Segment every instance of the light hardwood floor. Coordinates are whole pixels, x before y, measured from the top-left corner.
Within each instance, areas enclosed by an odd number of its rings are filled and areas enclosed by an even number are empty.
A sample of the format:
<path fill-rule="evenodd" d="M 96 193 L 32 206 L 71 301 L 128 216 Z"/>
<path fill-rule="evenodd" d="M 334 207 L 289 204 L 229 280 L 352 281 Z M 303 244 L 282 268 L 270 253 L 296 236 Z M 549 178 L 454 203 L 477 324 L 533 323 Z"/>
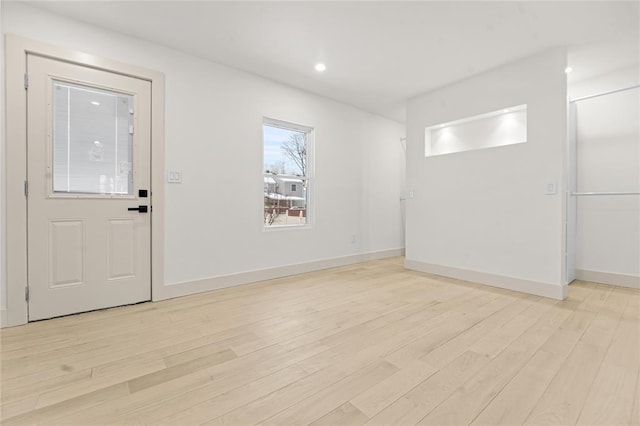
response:
<path fill-rule="evenodd" d="M 486 425 L 545 424 L 626 425 L 639 423 L 640 323 L 640 291 L 584 282 L 571 285 L 568 299 L 561 302 L 404 270 L 399 257 L 242 286 L 172 300 L 113 309 L 43 321 L 1 331 L 1 416 L 3 424 L 146 424 L 150 425 L 231 424 L 315 425 L 463 424 Z"/>

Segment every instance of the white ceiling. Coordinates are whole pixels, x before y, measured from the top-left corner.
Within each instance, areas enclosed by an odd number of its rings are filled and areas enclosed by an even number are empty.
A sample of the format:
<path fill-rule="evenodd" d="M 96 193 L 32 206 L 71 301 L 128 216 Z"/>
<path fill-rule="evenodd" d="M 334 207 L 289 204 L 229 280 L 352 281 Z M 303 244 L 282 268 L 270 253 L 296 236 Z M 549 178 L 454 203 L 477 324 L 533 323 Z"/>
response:
<path fill-rule="evenodd" d="M 567 45 L 578 53 L 571 57 L 574 72 L 569 78 L 576 80 L 638 63 L 639 13 L 638 2 L 575 2 L 537 2 L 432 1 L 278 2 L 148 1 L 37 1 L 30 4 L 95 25 L 158 43 L 350 104 L 371 112 L 403 122 L 405 118 L 404 105 L 408 98 L 548 48 Z M 321 75 L 312 67 L 319 61 L 326 63 L 327 71 Z M 588 49 L 593 42 L 598 48 Z"/>

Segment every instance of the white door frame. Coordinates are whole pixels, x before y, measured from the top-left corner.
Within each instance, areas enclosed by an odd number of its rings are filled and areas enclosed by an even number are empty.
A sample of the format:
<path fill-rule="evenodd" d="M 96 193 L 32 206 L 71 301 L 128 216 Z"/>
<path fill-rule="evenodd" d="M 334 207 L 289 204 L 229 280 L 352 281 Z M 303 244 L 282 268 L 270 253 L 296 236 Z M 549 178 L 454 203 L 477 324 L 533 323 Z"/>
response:
<path fill-rule="evenodd" d="M 146 80 L 151 83 L 151 189 L 153 196 L 153 210 L 151 222 L 151 300 L 161 300 L 164 287 L 164 110 L 165 79 L 162 73 L 75 51 L 53 46 L 7 33 L 5 41 L 5 103 L 6 119 L 5 124 L 6 210 L 6 311 L 2 317 L 2 327 L 21 325 L 28 322 L 28 306 L 25 295 L 27 283 L 27 201 L 25 194 L 25 183 L 27 176 L 27 100 L 24 83 L 26 73 L 27 54 L 39 55 L 79 65 Z"/>

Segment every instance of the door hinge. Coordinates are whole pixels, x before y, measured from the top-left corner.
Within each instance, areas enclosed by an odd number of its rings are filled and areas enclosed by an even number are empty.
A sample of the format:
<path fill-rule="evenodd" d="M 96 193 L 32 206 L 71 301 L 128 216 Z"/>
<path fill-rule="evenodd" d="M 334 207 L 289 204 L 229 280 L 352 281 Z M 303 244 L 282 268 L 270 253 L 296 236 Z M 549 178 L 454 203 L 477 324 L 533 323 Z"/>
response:
<path fill-rule="evenodd" d="M 24 88 L 27 89 L 28 89 L 29 85 L 29 77 L 27 73 L 25 73 L 24 76 Z"/>
<path fill-rule="evenodd" d="M 133 125 L 129 125 L 129 134 L 132 135 L 134 134 L 134 127 Z"/>
<path fill-rule="evenodd" d="M 27 287 L 29 286 L 25 287 L 25 298 L 26 302 L 29 302 L 29 287 Z"/>
<path fill-rule="evenodd" d="M 28 197 L 29 189 L 29 185 L 27 180 L 25 180 L 24 183 L 24 193 L 26 197 Z"/>

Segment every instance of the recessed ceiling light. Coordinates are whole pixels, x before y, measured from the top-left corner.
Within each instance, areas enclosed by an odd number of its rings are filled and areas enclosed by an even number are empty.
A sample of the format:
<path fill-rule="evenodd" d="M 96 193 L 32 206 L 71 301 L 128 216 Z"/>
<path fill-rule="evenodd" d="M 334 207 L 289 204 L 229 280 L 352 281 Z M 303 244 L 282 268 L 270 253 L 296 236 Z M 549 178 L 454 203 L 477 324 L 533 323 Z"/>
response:
<path fill-rule="evenodd" d="M 505 109 L 504 108 L 503 113 L 508 113 L 509 111 L 509 109 Z"/>
<path fill-rule="evenodd" d="M 315 70 L 318 72 L 324 72 L 326 69 L 326 65 L 323 63 L 317 63 L 315 66 Z"/>
<path fill-rule="evenodd" d="M 571 73 L 573 69 L 571 69 L 573 68 L 569 66 L 565 68 L 565 73 L 567 74 Z"/>
<path fill-rule="evenodd" d="M 91 104 L 97 106 L 101 105 L 100 104 L 99 102 L 95 101 L 91 101 Z"/>

